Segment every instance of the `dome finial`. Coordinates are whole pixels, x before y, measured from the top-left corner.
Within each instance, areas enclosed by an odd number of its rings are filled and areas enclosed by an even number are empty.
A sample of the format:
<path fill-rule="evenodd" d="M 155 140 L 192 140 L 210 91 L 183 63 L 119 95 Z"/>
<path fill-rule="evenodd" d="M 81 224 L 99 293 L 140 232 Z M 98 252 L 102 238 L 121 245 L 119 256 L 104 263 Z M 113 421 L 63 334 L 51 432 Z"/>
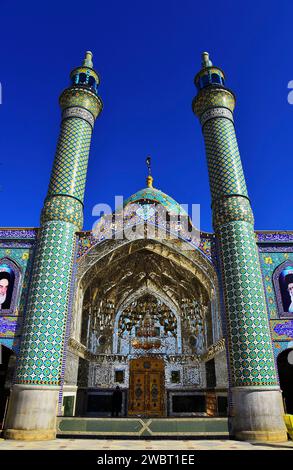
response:
<path fill-rule="evenodd" d="M 153 178 L 151 172 L 151 158 L 149 155 L 146 159 L 146 162 L 148 170 L 148 174 L 146 182 L 147 182 L 147 186 L 148 188 L 152 188 L 153 186 Z"/>
<path fill-rule="evenodd" d="M 210 61 L 209 53 L 207 52 L 203 52 L 202 55 L 202 68 L 211 67 L 213 65 L 211 59 Z"/>
<path fill-rule="evenodd" d="M 83 65 L 90 68 L 93 68 L 93 63 L 92 61 L 93 55 L 91 51 L 86 51 L 84 60 L 83 61 Z"/>

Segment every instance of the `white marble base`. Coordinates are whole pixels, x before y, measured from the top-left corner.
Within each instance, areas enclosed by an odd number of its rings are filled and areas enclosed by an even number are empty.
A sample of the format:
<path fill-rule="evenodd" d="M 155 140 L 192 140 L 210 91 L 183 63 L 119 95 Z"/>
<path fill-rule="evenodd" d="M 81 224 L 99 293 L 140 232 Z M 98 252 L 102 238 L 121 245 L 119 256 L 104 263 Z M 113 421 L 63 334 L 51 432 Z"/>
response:
<path fill-rule="evenodd" d="M 232 399 L 232 411 L 229 418 L 232 436 L 239 440 L 258 441 L 287 441 L 287 433 L 284 421 L 284 412 L 281 392 L 279 388 L 267 387 L 231 387 Z"/>
<path fill-rule="evenodd" d="M 4 429 L 4 437 L 10 439 L 35 440 L 54 439 L 56 436 L 56 422 L 59 387 L 53 386 L 39 386 L 14 384 L 9 403 Z"/>

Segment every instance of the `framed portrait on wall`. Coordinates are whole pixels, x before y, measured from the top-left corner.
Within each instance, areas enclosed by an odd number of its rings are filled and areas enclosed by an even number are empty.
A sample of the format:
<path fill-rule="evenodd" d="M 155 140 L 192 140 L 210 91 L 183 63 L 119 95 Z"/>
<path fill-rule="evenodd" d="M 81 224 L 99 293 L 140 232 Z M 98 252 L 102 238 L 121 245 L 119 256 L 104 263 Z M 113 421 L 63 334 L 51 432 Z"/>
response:
<path fill-rule="evenodd" d="M 293 317 L 293 261 L 287 261 L 281 264 L 275 271 L 273 277 L 273 281 L 275 289 L 279 313 L 279 317 Z"/>
<path fill-rule="evenodd" d="M 19 269 L 11 260 L 7 259 L 1 259 L 0 262 L 0 314 L 15 314 L 15 310 L 17 298 L 17 294 L 19 285 L 19 281 L 20 273 Z"/>

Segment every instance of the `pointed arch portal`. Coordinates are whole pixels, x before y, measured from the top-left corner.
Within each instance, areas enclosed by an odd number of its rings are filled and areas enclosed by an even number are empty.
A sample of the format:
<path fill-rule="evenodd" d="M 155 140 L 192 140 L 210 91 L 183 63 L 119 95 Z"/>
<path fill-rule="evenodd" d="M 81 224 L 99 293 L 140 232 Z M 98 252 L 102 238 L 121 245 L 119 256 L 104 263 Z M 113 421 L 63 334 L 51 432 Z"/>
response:
<path fill-rule="evenodd" d="M 164 365 L 164 392 L 160 403 L 164 403 L 164 411 L 161 415 L 175 414 L 174 408 L 185 416 L 194 413 L 202 413 L 203 399 L 206 404 L 205 409 L 211 405 L 206 395 L 206 380 L 205 363 L 209 349 L 222 338 L 218 280 L 216 272 L 210 260 L 199 249 L 186 250 L 182 240 L 146 238 L 133 240 L 121 239 L 102 240 L 95 244 L 78 261 L 76 292 L 71 327 L 71 344 L 79 344 L 80 353 L 78 380 L 78 400 L 83 406 L 77 405 L 77 413 L 91 416 L 110 413 L 110 398 L 112 388 L 119 385 L 124 393 L 122 413 L 128 415 L 129 396 L 133 396 L 131 375 L 132 361 L 139 359 L 159 359 Z M 140 326 L 147 311 L 150 315 L 153 330 L 156 330 L 158 347 L 134 347 Z M 182 396 L 185 396 L 189 406 L 183 405 Z M 227 366 L 224 356 L 223 370 Z M 148 304 L 147 308 L 142 309 L 142 304 Z M 217 399 L 214 393 L 213 401 Z"/>

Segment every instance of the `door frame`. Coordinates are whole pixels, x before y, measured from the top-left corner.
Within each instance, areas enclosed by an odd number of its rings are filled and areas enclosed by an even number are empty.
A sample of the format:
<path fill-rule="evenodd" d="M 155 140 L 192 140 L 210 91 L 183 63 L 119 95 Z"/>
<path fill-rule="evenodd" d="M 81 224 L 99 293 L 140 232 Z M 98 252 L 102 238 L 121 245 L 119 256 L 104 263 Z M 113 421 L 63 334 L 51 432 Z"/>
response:
<path fill-rule="evenodd" d="M 127 416 L 155 417 L 166 417 L 166 398 L 165 375 L 165 363 L 163 358 L 159 358 L 154 356 L 144 356 L 137 358 L 129 360 L 129 382 L 128 405 L 128 409 Z M 142 413 L 136 412 L 131 409 L 134 401 L 134 389 L 133 376 L 135 372 L 145 374 L 146 378 L 152 373 L 156 372 L 160 372 L 160 381 L 159 385 L 161 389 L 160 398 L 160 411 L 156 413 L 157 412 L 146 411 Z"/>

